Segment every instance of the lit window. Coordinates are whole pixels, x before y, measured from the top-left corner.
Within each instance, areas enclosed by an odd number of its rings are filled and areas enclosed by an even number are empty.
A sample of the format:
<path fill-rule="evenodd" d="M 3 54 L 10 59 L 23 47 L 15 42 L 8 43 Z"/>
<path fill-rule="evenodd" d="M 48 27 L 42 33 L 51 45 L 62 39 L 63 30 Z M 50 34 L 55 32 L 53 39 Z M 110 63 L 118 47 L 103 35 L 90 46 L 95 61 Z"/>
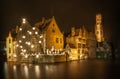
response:
<path fill-rule="evenodd" d="M 59 39 L 57 37 L 56 39 L 56 43 L 59 43 Z"/>
<path fill-rule="evenodd" d="M 62 43 L 62 38 L 60 38 L 60 43 Z"/>

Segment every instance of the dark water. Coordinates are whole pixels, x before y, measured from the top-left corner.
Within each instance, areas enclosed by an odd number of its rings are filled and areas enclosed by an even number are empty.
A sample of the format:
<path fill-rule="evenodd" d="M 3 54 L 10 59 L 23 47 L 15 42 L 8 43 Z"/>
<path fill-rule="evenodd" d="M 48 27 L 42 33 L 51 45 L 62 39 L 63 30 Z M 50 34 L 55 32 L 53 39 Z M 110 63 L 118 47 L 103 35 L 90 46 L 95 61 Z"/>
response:
<path fill-rule="evenodd" d="M 2 77 L 0 79 L 120 79 L 120 63 L 117 61 L 100 60 L 83 60 L 81 61 L 75 61 L 63 63 L 57 63 L 51 64 L 53 63 L 45 64 L 24 64 L 26 63 L 19 64 L 9 63 L 5 62 L 1 63 L 1 70 L 0 74 Z"/>

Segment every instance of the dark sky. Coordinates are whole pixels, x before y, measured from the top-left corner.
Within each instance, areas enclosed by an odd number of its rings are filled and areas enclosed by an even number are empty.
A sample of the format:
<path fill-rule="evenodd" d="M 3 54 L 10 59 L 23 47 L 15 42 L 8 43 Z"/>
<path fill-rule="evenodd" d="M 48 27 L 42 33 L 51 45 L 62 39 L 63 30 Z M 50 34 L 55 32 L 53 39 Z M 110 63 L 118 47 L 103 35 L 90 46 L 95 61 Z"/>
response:
<path fill-rule="evenodd" d="M 118 21 L 118 16 L 119 6 L 115 0 L 1 0 L 0 5 L 1 9 L 0 13 L 1 17 L 0 26 L 1 27 L 0 32 L 0 40 L 5 39 L 5 38 L 8 34 L 8 33 L 11 29 L 16 27 L 16 25 L 20 26 L 21 22 L 21 20 L 24 16 L 29 21 L 31 25 L 34 25 L 35 22 L 41 21 L 42 17 L 50 18 L 51 17 L 54 15 L 58 25 L 64 32 L 68 32 L 70 31 L 70 27 L 74 26 L 76 27 L 80 27 L 84 25 L 89 31 L 93 31 L 94 30 L 95 20 L 95 14 L 97 13 L 101 13 L 103 17 L 103 26 L 106 38 L 108 38 L 112 40 L 114 42 L 118 43 L 120 39 L 119 38 L 117 35 L 119 35 L 119 29 L 120 25 Z"/>

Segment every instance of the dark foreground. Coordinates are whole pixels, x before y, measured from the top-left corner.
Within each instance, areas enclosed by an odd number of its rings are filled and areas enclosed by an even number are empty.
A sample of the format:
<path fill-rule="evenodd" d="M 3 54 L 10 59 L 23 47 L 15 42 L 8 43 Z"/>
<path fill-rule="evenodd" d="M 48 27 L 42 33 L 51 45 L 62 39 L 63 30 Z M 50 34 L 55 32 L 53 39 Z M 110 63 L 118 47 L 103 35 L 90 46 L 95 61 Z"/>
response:
<path fill-rule="evenodd" d="M 0 79 L 120 79 L 120 62 L 116 61 L 104 60 L 83 60 L 79 61 L 75 61 L 62 63 L 48 63 L 44 64 L 46 63 L 40 64 L 29 64 L 21 63 L 23 64 L 18 64 L 3 62 L 0 64 L 1 68 L 0 73 L 0 77 L 1 75 Z"/>

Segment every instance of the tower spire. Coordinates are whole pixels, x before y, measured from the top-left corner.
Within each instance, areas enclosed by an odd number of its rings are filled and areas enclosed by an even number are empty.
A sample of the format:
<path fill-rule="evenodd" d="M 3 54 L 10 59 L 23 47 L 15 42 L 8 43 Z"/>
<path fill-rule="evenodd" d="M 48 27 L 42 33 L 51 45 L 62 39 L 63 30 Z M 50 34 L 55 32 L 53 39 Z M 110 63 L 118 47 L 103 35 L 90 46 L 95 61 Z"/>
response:
<path fill-rule="evenodd" d="M 103 42 L 104 40 L 103 33 L 102 20 L 102 16 L 99 12 L 99 14 L 96 14 L 96 19 L 95 32 L 96 38 L 98 43 L 99 42 Z"/>

